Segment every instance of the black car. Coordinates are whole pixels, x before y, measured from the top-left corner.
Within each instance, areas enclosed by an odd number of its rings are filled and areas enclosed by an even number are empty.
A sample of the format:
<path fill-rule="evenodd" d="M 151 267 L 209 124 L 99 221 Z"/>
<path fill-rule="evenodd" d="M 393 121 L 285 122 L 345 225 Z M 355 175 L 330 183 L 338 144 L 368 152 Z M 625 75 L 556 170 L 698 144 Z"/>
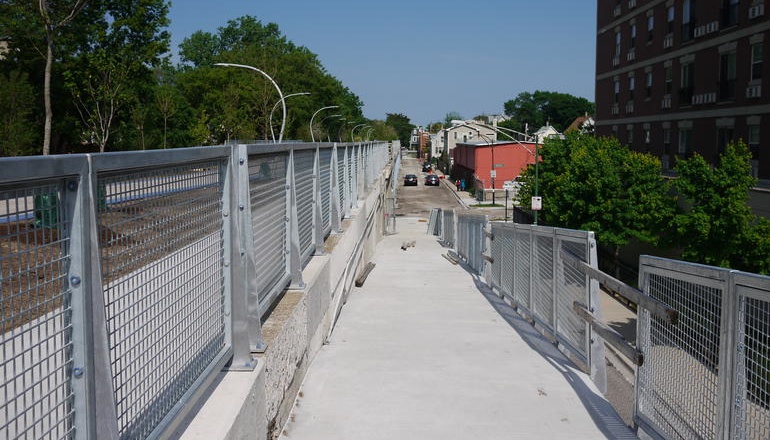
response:
<path fill-rule="evenodd" d="M 422 170 L 423 172 L 427 172 L 431 171 L 431 166 L 430 162 L 424 162 L 422 166 Z"/>
<path fill-rule="evenodd" d="M 430 174 L 425 177 L 425 180 L 424 185 L 429 186 L 438 186 L 440 183 L 440 179 L 438 175 L 432 174 Z"/>
<path fill-rule="evenodd" d="M 404 186 L 417 186 L 418 184 L 418 179 L 416 175 L 412 174 L 406 174 L 404 178 Z"/>

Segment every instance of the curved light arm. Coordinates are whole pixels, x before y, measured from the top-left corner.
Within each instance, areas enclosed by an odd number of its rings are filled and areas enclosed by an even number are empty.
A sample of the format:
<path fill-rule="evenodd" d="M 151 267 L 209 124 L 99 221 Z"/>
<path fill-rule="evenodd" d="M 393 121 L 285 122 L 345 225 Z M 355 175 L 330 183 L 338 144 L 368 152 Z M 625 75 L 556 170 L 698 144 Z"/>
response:
<path fill-rule="evenodd" d="M 327 109 L 338 108 L 340 107 L 335 105 L 333 106 L 329 106 L 323 107 L 316 111 L 311 117 L 310 124 L 309 123 L 311 135 L 311 140 L 314 144 L 315 141 L 314 138 L 313 125 L 313 121 L 316 115 L 320 112 Z"/>
<path fill-rule="evenodd" d="M 280 101 L 283 107 L 283 118 L 278 143 L 282 142 L 283 134 L 285 126 L 287 112 L 286 107 L 284 100 L 284 96 L 280 88 L 276 82 L 268 74 L 261 70 L 255 67 L 246 65 L 239 64 L 225 63 L 215 63 L 214 66 L 235 67 L 248 69 L 253 70 L 261 74 L 267 78 L 271 82 L 278 92 L 280 97 Z"/>
<path fill-rule="evenodd" d="M 275 142 L 275 138 L 273 130 L 272 121 L 272 116 L 279 103 L 280 103 L 293 96 L 308 95 L 312 94 L 309 92 L 298 92 L 300 93 L 295 93 L 289 94 L 283 97 L 283 99 L 276 102 L 273 107 L 270 114 L 269 119 L 269 124 L 273 141 L 274 142 Z M 282 129 L 283 131 L 283 126 Z"/>
<path fill-rule="evenodd" d="M 354 142 L 354 132 L 356 128 L 367 126 L 366 122 L 362 124 L 359 124 L 355 126 L 351 129 L 351 136 L 350 141 L 353 142 Z"/>
<path fill-rule="evenodd" d="M 370 126 L 366 133 L 366 139 L 368 142 L 371 135 L 374 132 L 374 128 Z"/>

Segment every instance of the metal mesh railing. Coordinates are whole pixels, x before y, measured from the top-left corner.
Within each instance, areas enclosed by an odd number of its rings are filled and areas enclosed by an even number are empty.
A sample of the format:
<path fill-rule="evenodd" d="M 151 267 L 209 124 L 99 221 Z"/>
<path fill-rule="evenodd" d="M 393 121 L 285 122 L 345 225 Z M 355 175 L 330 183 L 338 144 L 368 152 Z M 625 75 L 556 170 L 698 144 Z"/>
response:
<path fill-rule="evenodd" d="M 191 399 L 209 383 L 228 360 L 237 370 L 255 368 L 250 351 L 261 344 L 260 315 L 251 316 L 256 295 L 266 301 L 286 286 L 301 260 L 315 249 L 315 230 L 330 231 L 333 189 L 344 188 L 337 206 L 352 206 L 350 172 L 333 178 L 332 169 L 349 169 L 346 155 L 338 168 L 332 162 L 334 145 L 262 144 L 89 155 L 0 159 L 0 313 L 3 325 L 0 394 L 0 438 L 159 438 L 196 403 Z M 386 143 L 371 146 L 379 153 L 360 157 L 359 169 L 382 169 L 389 159 Z M 287 158 L 296 152 L 295 174 L 289 174 Z M 318 199 L 326 201 L 316 214 L 311 208 Z M 289 196 L 294 185 L 296 200 Z"/>
<path fill-rule="evenodd" d="M 225 346 L 223 235 L 222 206 L 224 169 L 228 163 L 222 160 L 141 171 L 99 174 L 97 187 L 105 192 L 98 205 L 97 225 L 112 374 L 119 433 L 122 438 L 147 438 Z"/>
<path fill-rule="evenodd" d="M 67 279 L 67 268 L 69 264 L 69 220 L 63 204 L 64 190 L 64 180 L 29 182 L 23 185 L 0 185 L 0 279 L 2 330 L 0 368 L 0 438 L 58 439 L 72 437 L 74 408 L 66 403 L 73 400 L 73 391 L 69 383 L 69 373 L 73 364 L 69 325 L 72 318 L 71 293 Z"/>

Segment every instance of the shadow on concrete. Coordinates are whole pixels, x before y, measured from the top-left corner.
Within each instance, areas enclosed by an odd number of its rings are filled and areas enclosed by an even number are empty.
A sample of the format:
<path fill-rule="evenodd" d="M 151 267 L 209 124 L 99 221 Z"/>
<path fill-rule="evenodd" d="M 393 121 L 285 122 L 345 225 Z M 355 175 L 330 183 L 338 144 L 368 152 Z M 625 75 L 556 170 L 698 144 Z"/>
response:
<path fill-rule="evenodd" d="M 612 406 L 602 395 L 597 393 L 585 384 L 583 380 L 574 372 L 580 369 L 572 362 L 512 307 L 496 294 L 492 290 L 466 263 L 458 263 L 471 275 L 478 290 L 487 300 L 494 309 L 519 335 L 529 346 L 533 350 L 539 354 L 558 371 L 559 371 L 571 386 L 597 426 L 608 439 L 639 439 L 624 422 Z"/>

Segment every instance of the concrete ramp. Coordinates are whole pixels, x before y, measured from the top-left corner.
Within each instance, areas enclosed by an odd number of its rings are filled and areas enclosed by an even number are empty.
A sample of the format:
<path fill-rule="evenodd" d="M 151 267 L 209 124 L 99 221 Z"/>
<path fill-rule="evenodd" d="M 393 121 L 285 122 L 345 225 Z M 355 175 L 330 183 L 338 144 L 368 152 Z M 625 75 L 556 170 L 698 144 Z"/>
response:
<path fill-rule="evenodd" d="M 484 283 L 464 269 L 441 256 L 447 251 L 438 244 L 435 237 L 426 234 L 427 223 L 416 218 L 398 218 L 396 235 L 386 236 L 378 246 L 374 261 L 376 265 L 361 288 L 353 289 L 329 341 L 312 362 L 281 438 L 314 440 L 495 439 L 632 439 L 636 438 L 586 376 L 495 295 L 490 295 Z M 402 249 L 407 241 L 415 244 Z"/>

